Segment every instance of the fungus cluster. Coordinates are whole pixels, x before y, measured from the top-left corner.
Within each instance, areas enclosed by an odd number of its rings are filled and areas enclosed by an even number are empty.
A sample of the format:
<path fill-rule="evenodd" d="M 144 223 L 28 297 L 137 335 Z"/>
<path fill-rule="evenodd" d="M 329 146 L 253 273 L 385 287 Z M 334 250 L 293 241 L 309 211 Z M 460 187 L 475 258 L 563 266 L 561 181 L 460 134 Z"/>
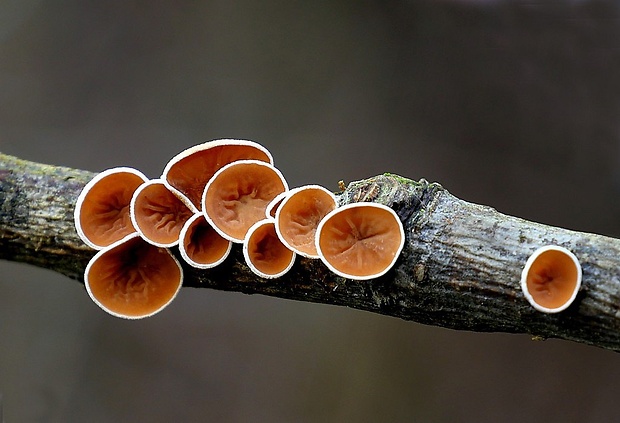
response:
<path fill-rule="evenodd" d="M 328 269 L 344 278 L 366 280 L 384 275 L 396 262 L 405 242 L 403 225 L 394 210 L 382 204 L 363 202 L 339 206 L 335 195 L 324 187 L 311 185 L 290 189 L 283 175 L 274 165 L 272 155 L 261 145 L 251 141 L 225 139 L 206 142 L 179 153 L 167 163 L 160 178 L 149 180 L 143 173 L 128 167 L 113 168 L 100 173 L 87 184 L 77 199 L 74 218 L 77 233 L 86 244 L 98 251 L 86 267 L 84 278 L 87 292 L 95 303 L 114 316 L 130 319 L 144 318 L 159 312 L 173 300 L 182 286 L 183 268 L 171 248 L 178 248 L 178 254 L 188 265 L 200 269 L 209 269 L 222 263 L 230 253 L 233 244 L 242 244 L 244 258 L 251 271 L 263 278 L 279 278 L 291 269 L 297 256 L 322 260 Z M 539 312 L 556 313 L 566 309 L 574 301 L 581 286 L 582 270 L 576 256 L 564 247 L 549 245 L 538 249 L 528 259 L 521 274 L 521 287 L 527 301 Z"/>
<path fill-rule="evenodd" d="M 242 244 L 244 258 L 251 271 L 263 278 L 278 278 L 291 269 L 297 255 L 322 260 L 331 271 L 345 278 L 363 280 L 382 276 L 394 265 L 404 245 L 405 237 L 402 224 L 396 213 L 387 206 L 373 203 L 357 203 L 339 207 L 335 195 L 321 186 L 311 185 L 290 189 L 283 175 L 273 164 L 273 158 L 267 149 L 252 141 L 226 139 L 206 142 L 183 151 L 168 162 L 160 178 L 150 180 L 139 171 L 124 167 L 109 169 L 99 174 L 85 186 L 76 203 L 75 222 L 77 233 L 86 244 L 98 251 L 87 266 L 84 279 L 88 294 L 102 309 L 118 317 L 134 319 L 150 316 L 161 310 L 173 300 L 182 285 L 183 269 L 172 250 L 178 248 L 179 255 L 190 266 L 201 269 L 211 268 L 225 261 L 234 243 Z"/>

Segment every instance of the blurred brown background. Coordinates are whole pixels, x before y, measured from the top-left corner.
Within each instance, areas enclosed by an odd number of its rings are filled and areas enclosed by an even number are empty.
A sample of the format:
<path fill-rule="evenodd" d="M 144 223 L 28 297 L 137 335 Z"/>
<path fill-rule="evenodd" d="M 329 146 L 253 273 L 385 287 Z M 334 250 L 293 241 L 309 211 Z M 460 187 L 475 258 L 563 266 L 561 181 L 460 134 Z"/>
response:
<path fill-rule="evenodd" d="M 620 8 L 616 2 L 592 1 L 517 2 L 491 1 L 318 1 L 62 1 L 0 1 L 0 151 L 32 160 L 98 171 L 118 165 L 133 166 L 156 178 L 169 158 L 186 147 L 211 139 L 226 137 L 253 139 L 267 146 L 292 187 L 315 182 L 336 190 L 338 180 L 352 181 L 385 172 L 438 181 L 456 195 L 530 220 L 620 237 Z M 457 332 L 341 308 L 232 293 L 185 289 L 165 311 L 146 321 L 129 322 L 110 317 L 91 302 L 81 285 L 51 272 L 19 264 L 0 262 L 0 382 L 6 422 L 478 422 L 615 421 L 620 381 L 620 356 L 608 351 L 562 341 L 532 342 L 527 336 Z"/>

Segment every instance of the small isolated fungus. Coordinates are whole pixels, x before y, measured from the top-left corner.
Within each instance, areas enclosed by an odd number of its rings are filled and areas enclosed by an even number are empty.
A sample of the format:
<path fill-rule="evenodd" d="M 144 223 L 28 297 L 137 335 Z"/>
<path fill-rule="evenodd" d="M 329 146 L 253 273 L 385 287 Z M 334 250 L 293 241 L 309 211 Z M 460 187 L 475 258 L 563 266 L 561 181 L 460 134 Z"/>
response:
<path fill-rule="evenodd" d="M 319 224 L 316 234 L 316 245 L 319 256 L 329 269 L 340 276 L 351 279 L 364 280 L 378 277 L 386 273 L 395 263 L 404 245 L 405 237 L 402 223 L 396 213 L 390 208 L 382 204 L 370 203 L 354 203 L 345 205 L 330 212 Z"/>
<path fill-rule="evenodd" d="M 135 192 L 131 202 L 130 213 L 132 221 L 138 232 L 146 241 L 160 247 L 169 247 L 177 244 L 182 227 L 191 216 L 199 211 L 191 203 L 182 201 L 183 196 L 173 192 L 174 188 L 167 187 L 162 180 L 156 179 L 142 184 Z"/>
<path fill-rule="evenodd" d="M 146 242 L 135 233 L 122 240 L 98 252 L 89 262 L 85 271 L 85 285 L 88 293 L 94 302 L 104 310 L 114 316 L 129 319 L 136 319 L 148 317 L 160 311 L 174 299 L 181 287 L 183 278 L 183 273 L 180 264 L 168 249 L 157 247 Z"/>
<path fill-rule="evenodd" d="M 240 160 L 259 160 L 273 165 L 273 158 L 269 151 L 261 145 L 253 141 L 229 139 L 223 139 L 206 142 L 187 149 L 172 158 L 165 166 L 162 177 L 168 184 L 183 193 L 199 209 L 204 188 L 209 180 L 219 169 L 228 164 Z"/>
<path fill-rule="evenodd" d="M 248 230 L 254 223 L 265 218 L 265 212 L 268 205 L 277 195 L 288 190 L 287 184 L 282 174 L 273 166 L 263 162 L 254 160 L 241 160 L 227 165 L 218 171 L 210 180 L 205 188 L 202 200 L 202 209 L 209 223 L 225 238 L 238 243 L 242 243 Z"/>
<path fill-rule="evenodd" d="M 186 222 L 181 231 L 179 246 L 181 255 L 187 263 L 194 267 L 203 269 L 212 268 L 223 262 L 229 254 L 232 246 L 232 242 L 222 237 L 207 221 L 202 213 L 197 213 Z"/>
<path fill-rule="evenodd" d="M 296 257 L 295 253 L 284 245 L 276 233 L 273 219 L 264 219 L 254 224 L 249 230 L 244 241 L 243 248 L 243 252 L 246 262 L 251 270 L 260 277 L 267 278 L 276 278 L 281 276 L 290 270 L 294 263 Z"/>
<path fill-rule="evenodd" d="M 581 286 L 582 270 L 579 261 L 572 252 L 561 246 L 549 245 L 537 249 L 528 259 L 523 269 L 521 279 L 521 287 L 526 298 L 536 310 L 546 313 L 557 313 L 567 308 L 574 301 Z"/>
<path fill-rule="evenodd" d="M 101 172 L 85 185 L 77 200 L 74 212 L 74 218 L 76 230 L 81 239 L 89 246 L 96 249 L 102 249 L 118 241 L 136 231 L 130 217 L 130 203 L 135 190 L 142 184 L 148 180 L 146 176 L 133 168 L 123 167 L 118 167 Z"/>
<path fill-rule="evenodd" d="M 302 256 L 312 258 L 319 258 L 315 241 L 317 228 L 319 224 L 327 214 L 336 208 L 337 204 L 335 195 L 323 187 L 316 185 L 309 185 L 293 189 L 287 194 L 277 209 L 275 217 L 276 225 L 276 232 L 286 246 Z"/>

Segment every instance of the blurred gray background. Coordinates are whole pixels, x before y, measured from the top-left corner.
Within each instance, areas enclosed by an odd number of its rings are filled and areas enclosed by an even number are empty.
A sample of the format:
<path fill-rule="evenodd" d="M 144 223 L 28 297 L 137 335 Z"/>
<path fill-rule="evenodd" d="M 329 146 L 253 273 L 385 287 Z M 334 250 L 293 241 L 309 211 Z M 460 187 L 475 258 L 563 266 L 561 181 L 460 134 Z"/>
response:
<path fill-rule="evenodd" d="M 98 171 L 120 165 L 133 166 L 155 178 L 169 158 L 187 147 L 214 138 L 232 137 L 256 140 L 268 147 L 291 186 L 317 182 L 336 191 L 338 180 L 352 181 L 388 172 L 440 182 L 455 195 L 527 219 L 578 230 L 620 237 L 620 11 L 617 1 L 508 2 L 504 1 L 201 1 L 14 1 L 0 1 L 0 151 L 31 160 Z M 620 358 L 616 353 L 563 341 L 533 342 L 528 336 L 456 332 L 348 309 L 202 289 L 184 289 L 172 305 L 154 318 L 130 323 L 108 316 L 89 300 L 82 285 L 51 272 L 16 263 L 0 262 L 0 384 L 6 422 L 480 422 L 615 421 L 620 389 Z"/>

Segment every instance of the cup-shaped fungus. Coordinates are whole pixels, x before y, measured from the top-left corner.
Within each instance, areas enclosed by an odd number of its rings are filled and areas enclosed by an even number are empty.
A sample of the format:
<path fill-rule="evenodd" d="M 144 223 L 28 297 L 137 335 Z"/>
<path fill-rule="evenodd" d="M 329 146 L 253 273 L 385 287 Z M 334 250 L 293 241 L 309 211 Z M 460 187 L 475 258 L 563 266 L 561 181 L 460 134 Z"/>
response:
<path fill-rule="evenodd" d="M 259 160 L 273 165 L 273 158 L 269 151 L 259 144 L 252 141 L 229 139 L 222 139 L 207 142 L 187 149 L 172 158 L 165 167 L 162 177 L 168 184 L 183 193 L 199 209 L 204 189 L 210 178 L 222 167 L 237 160 Z"/>
<path fill-rule="evenodd" d="M 171 247 L 178 243 L 181 230 L 186 221 L 199 211 L 191 203 L 182 201 L 183 196 L 173 193 L 174 189 L 165 185 L 162 180 L 156 179 L 142 184 L 135 192 L 131 202 L 130 213 L 133 224 L 141 236 L 148 242 L 160 247 Z"/>
<path fill-rule="evenodd" d="M 312 258 L 319 258 L 315 241 L 317 228 L 319 224 L 327 214 L 335 209 L 337 205 L 335 195 L 323 187 L 316 185 L 309 185 L 290 190 L 277 209 L 275 217 L 277 234 L 285 245 L 302 256 Z"/>
<path fill-rule="evenodd" d="M 276 278 L 281 276 L 290 270 L 294 263 L 296 256 L 295 252 L 286 247 L 282 242 L 276 233 L 274 222 L 272 219 L 264 219 L 254 224 L 249 230 L 245 238 L 243 246 L 243 252 L 246 262 L 251 270 L 260 277 L 267 278 Z"/>
<path fill-rule="evenodd" d="M 74 212 L 74 218 L 76 230 L 81 239 L 89 246 L 96 249 L 102 249 L 118 241 L 136 231 L 130 217 L 130 203 L 135 190 L 142 184 L 148 180 L 146 176 L 133 168 L 123 167 L 118 167 L 101 172 L 85 185 L 77 200 Z"/>
<path fill-rule="evenodd" d="M 197 213 L 186 222 L 181 231 L 179 241 L 179 247 L 181 255 L 187 263 L 194 267 L 204 269 L 214 267 L 223 262 L 229 254 L 232 246 L 232 242 L 222 237 L 206 220 L 202 213 Z"/>
<path fill-rule="evenodd" d="M 264 162 L 253 160 L 241 160 L 225 166 L 217 172 L 206 185 L 202 200 L 202 209 L 209 223 L 225 238 L 238 243 L 242 243 L 250 227 L 255 223 L 265 218 L 265 211 L 269 203 L 279 194 L 288 190 L 288 186 L 282 174 L 273 166 Z"/>
<path fill-rule="evenodd" d="M 582 272 L 581 266 L 575 255 L 564 247 L 551 245 L 538 248 L 528 259 L 522 272 L 521 285 L 525 297 L 536 310 L 546 313 L 557 313 L 567 308 L 574 301 L 581 286 Z"/>
<path fill-rule="evenodd" d="M 316 234 L 316 245 L 319 256 L 330 270 L 343 277 L 353 279 L 364 280 L 378 277 L 386 273 L 395 263 L 404 245 L 405 237 L 402 223 L 396 213 L 390 208 L 382 204 L 370 203 L 351 203 L 338 208 L 326 215 L 319 225 Z"/>
<path fill-rule="evenodd" d="M 137 319 L 151 316 L 166 307 L 175 297 L 182 285 L 183 273 L 180 264 L 168 249 L 155 246 L 145 241 L 135 233 L 122 240 L 98 252 L 89 262 L 85 271 L 85 285 L 88 293 L 93 301 L 105 311 L 115 316 L 130 319 Z"/>

